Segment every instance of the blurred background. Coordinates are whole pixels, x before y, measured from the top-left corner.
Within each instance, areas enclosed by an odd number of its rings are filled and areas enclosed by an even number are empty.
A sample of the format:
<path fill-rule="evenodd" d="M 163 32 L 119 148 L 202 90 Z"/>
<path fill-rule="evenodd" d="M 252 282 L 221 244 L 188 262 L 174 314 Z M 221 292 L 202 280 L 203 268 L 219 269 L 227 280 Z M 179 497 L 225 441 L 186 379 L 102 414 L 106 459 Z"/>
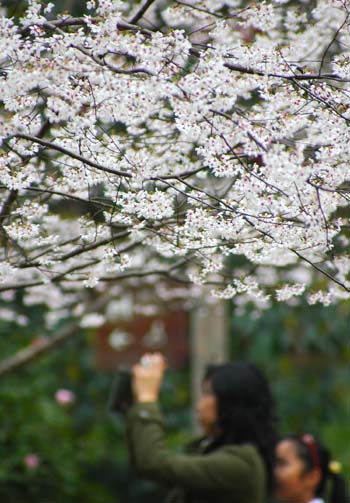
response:
<path fill-rule="evenodd" d="M 153 348 L 163 350 L 172 362 L 163 386 L 161 400 L 167 426 L 169 447 L 180 450 L 193 433 L 192 403 L 194 383 L 201 375 L 195 376 L 196 362 L 201 357 L 197 340 L 213 350 L 214 359 L 248 359 L 260 366 L 269 377 L 277 401 L 281 432 L 310 432 L 320 437 L 332 450 L 334 458 L 342 462 L 344 475 L 349 476 L 350 460 L 350 383 L 349 306 L 323 307 L 300 305 L 295 307 L 279 305 L 261 313 L 252 305 L 242 312 L 230 303 L 222 320 L 227 320 L 224 355 L 219 355 L 220 334 L 216 331 L 196 333 L 202 324 L 193 323 L 194 314 L 172 313 L 159 318 L 156 325 L 152 317 L 129 321 L 128 332 L 133 342 L 128 345 L 106 347 L 106 332 L 115 345 L 116 334 L 126 334 L 126 321 L 117 327 L 105 326 L 97 330 L 82 330 L 64 344 L 24 367 L 1 377 L 0 442 L 1 459 L 0 470 L 0 501 L 36 503 L 162 502 L 162 492 L 149 483 L 140 480 L 129 465 L 123 420 L 109 413 L 107 406 L 114 374 L 112 368 L 137 357 L 146 348 L 140 341 L 149 341 L 153 330 Z M 12 321 L 0 321 L 0 353 L 3 360 L 25 346 L 37 344 L 44 308 L 22 306 L 20 296 L 16 299 L 23 315 L 30 323 L 22 327 Z M 167 318 L 178 324 L 179 338 L 173 337 L 171 348 L 165 340 Z M 202 306 L 200 312 L 201 323 L 208 321 L 206 308 Z M 192 323 L 183 323 L 187 316 Z"/>
<path fill-rule="evenodd" d="M 64 344 L 10 373 L 0 376 L 0 501 L 35 503 L 157 503 L 162 501 L 162 491 L 150 483 L 140 480 L 130 466 L 127 453 L 123 420 L 109 413 L 107 406 L 115 369 L 133 363 L 145 351 L 159 350 L 165 352 L 170 364 L 163 387 L 161 400 L 167 426 L 169 447 L 176 450 L 189 440 L 196 429 L 193 413 L 193 405 L 199 392 L 203 366 L 211 361 L 241 359 L 250 360 L 262 368 L 270 380 L 277 401 L 281 434 L 292 432 L 308 432 L 320 437 L 332 451 L 334 458 L 343 463 L 343 474 L 349 479 L 350 470 L 350 305 L 342 302 L 337 306 L 309 306 L 300 299 L 299 305 L 272 304 L 270 308 L 260 311 L 253 305 L 238 306 L 229 302 L 216 305 L 201 304 L 190 310 L 176 308 L 134 315 L 124 299 L 124 305 L 118 308 L 125 314 L 96 329 L 79 329 Z M 19 316 L 16 320 L 6 317 L 6 299 L 0 300 L 0 359 L 4 361 L 24 348 L 33 347 L 41 343 L 41 328 L 46 311 L 44 306 L 27 306 L 22 301 L 22 295 L 19 290 L 11 302 L 15 302 Z M 73 15 L 82 15 L 83 0 L 56 0 L 57 11 L 65 10 Z M 22 0 L 6 0 L 2 2 L 11 16 L 20 16 L 25 4 Z"/>

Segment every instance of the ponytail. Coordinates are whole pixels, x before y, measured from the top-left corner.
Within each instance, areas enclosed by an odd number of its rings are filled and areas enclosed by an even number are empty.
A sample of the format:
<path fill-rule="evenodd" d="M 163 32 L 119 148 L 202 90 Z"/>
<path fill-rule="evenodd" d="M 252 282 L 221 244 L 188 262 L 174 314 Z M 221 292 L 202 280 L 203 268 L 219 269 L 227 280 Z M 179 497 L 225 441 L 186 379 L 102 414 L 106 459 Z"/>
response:
<path fill-rule="evenodd" d="M 344 478 L 340 474 L 330 471 L 328 476 L 331 487 L 330 488 L 330 503 L 348 503 L 348 500 L 346 492 L 346 483 Z"/>

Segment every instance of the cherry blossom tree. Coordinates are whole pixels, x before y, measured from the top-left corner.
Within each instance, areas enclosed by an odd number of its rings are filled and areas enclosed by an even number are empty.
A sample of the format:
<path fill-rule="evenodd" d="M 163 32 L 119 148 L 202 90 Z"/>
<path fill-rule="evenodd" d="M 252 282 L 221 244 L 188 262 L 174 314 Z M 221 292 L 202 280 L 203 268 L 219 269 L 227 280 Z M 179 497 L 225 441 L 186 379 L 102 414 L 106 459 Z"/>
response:
<path fill-rule="evenodd" d="M 120 0 L 86 1 L 86 15 L 76 18 L 58 11 L 53 3 L 27 0 L 28 6 L 21 20 L 9 19 L 4 8 L 0 21 L 0 236 L 0 292 L 9 312 L 15 290 L 22 289 L 26 303 L 46 303 L 50 309 L 47 322 L 52 325 L 64 314 L 82 317 L 86 324 L 103 322 L 103 314 L 92 320 L 89 299 L 102 292 L 106 299 L 121 298 L 127 281 L 134 288 L 143 280 L 161 297 L 167 301 L 175 290 L 166 283 L 178 284 L 174 296 L 184 297 L 183 283 L 189 297 L 197 295 L 201 285 L 209 285 L 214 295 L 225 298 L 249 299 L 266 306 L 272 298 L 286 302 L 305 294 L 309 303 L 330 303 L 350 298 L 349 221 L 350 161 L 349 139 L 350 101 L 350 12 L 347 0 L 290 1 L 202 0 L 146 0 L 143 4 Z"/>

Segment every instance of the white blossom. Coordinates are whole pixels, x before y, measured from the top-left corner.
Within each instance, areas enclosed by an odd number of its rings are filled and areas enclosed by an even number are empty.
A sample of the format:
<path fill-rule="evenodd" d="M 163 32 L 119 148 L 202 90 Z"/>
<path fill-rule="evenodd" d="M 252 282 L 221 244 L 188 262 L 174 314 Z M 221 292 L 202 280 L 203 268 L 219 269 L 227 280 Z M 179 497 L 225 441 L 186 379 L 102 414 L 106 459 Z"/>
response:
<path fill-rule="evenodd" d="M 284 1 L 190 0 L 184 5 L 155 1 L 145 15 L 154 22 L 151 28 L 144 19 L 129 24 L 140 8 L 133 2 L 114 0 L 87 1 L 85 13 L 74 23 L 53 4 L 30 0 L 21 20 L 8 19 L 3 9 L 0 18 L 0 231 L 1 238 L 0 275 L 2 295 L 24 287 L 26 304 L 42 303 L 58 313 L 46 317 L 50 328 L 65 315 L 82 316 L 88 288 L 101 292 L 120 281 L 136 289 L 142 282 L 154 287 L 160 277 L 194 282 L 198 288 L 208 283 L 220 297 L 253 303 L 263 309 L 275 298 L 286 303 L 303 294 L 311 302 L 330 303 L 347 299 L 350 289 L 346 208 L 349 204 L 350 157 L 349 148 L 350 95 L 349 91 L 350 41 L 346 1 L 316 0 L 311 11 L 306 1 L 293 5 Z M 238 261 L 242 266 L 228 267 Z"/>
<path fill-rule="evenodd" d="M 285 301 L 289 300 L 293 297 L 303 295 L 301 294 L 305 291 L 306 285 L 304 284 L 286 284 L 281 288 L 276 290 L 276 299 L 279 301 Z"/>
<path fill-rule="evenodd" d="M 104 316 L 98 313 L 86 313 L 82 318 L 80 322 L 80 326 L 83 328 L 94 328 L 99 327 L 104 324 L 105 318 L 104 320 Z"/>
<path fill-rule="evenodd" d="M 312 293 L 311 293 L 307 296 L 307 300 L 310 305 L 315 305 L 313 304 L 320 303 L 324 305 L 324 306 L 328 306 L 331 304 L 332 300 L 330 292 L 326 292 L 319 290 L 319 291 Z"/>

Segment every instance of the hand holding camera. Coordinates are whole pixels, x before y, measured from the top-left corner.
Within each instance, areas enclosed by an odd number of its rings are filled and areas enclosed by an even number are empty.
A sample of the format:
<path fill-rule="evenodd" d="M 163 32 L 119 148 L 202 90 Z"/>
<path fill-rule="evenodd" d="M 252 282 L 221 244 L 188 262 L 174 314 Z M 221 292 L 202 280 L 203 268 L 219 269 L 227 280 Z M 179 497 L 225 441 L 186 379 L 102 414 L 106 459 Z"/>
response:
<path fill-rule="evenodd" d="M 143 355 L 138 364 L 134 365 L 132 369 L 128 368 L 119 370 L 115 379 L 112 389 L 109 401 L 109 410 L 114 413 L 120 414 L 124 414 L 134 401 L 138 403 L 152 402 L 157 400 L 161 383 L 166 366 L 166 361 L 163 355 L 159 353 L 147 353 Z"/>
<path fill-rule="evenodd" d="M 152 354 L 145 354 L 141 359 L 139 363 L 132 368 L 132 384 L 133 394 L 136 402 L 140 403 L 157 401 L 160 387 L 165 369 L 166 369 L 166 362 L 164 356 L 159 353 Z"/>

